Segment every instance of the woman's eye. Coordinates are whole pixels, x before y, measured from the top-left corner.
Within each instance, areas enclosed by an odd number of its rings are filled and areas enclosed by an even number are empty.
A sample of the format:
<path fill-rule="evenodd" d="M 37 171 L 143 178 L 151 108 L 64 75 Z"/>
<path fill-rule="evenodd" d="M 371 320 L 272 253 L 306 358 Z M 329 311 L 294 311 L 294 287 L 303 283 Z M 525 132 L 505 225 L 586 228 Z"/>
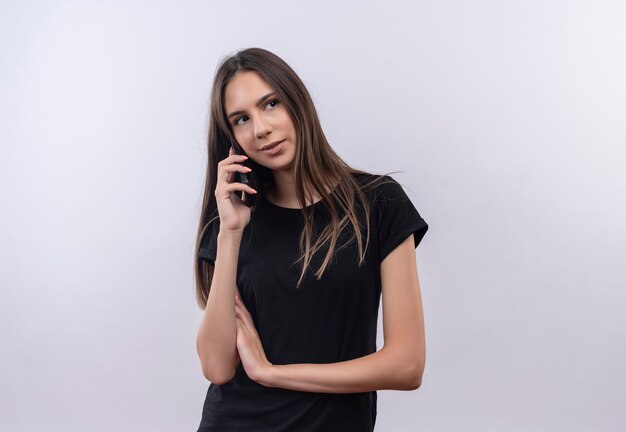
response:
<path fill-rule="evenodd" d="M 239 119 L 240 120 L 248 116 L 242 116 L 238 118 L 237 118 L 234 123 L 236 125 L 240 124 L 239 123 Z"/>
<path fill-rule="evenodd" d="M 271 100 L 265 105 L 267 106 L 271 104 L 275 104 L 271 107 L 274 108 L 279 102 L 279 101 L 275 99 Z M 241 119 L 247 118 L 247 116 L 240 116 L 242 117 L 238 117 L 234 122 L 234 125 L 239 125 Z"/>

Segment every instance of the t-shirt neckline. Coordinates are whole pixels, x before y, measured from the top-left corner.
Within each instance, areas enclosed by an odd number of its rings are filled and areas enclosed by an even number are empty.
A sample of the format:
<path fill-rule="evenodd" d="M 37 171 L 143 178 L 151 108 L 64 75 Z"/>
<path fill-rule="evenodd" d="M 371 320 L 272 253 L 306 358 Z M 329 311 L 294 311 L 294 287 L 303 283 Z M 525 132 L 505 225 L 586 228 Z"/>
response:
<path fill-rule="evenodd" d="M 277 213 L 288 214 L 294 214 L 302 212 L 303 208 L 291 208 L 279 206 L 273 203 L 268 200 L 264 193 L 261 192 L 260 201 L 262 201 L 268 208 Z M 316 207 L 321 205 L 324 200 L 321 199 L 314 203 L 304 207 L 305 208 L 311 208 Z"/>

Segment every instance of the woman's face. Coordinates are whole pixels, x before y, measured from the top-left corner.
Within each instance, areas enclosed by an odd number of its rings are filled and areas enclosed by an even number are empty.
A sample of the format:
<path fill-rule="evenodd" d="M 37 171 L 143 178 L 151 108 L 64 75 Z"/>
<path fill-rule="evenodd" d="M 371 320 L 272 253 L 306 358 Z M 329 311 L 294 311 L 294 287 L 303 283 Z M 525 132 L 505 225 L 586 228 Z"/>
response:
<path fill-rule="evenodd" d="M 247 155 L 257 163 L 273 170 L 289 170 L 295 157 L 296 143 L 296 131 L 283 102 L 263 78 L 257 73 L 253 71 L 237 72 L 226 86 L 224 105 L 228 121 L 232 128 L 236 140 Z M 261 150 L 264 146 L 279 141 L 283 142 L 272 150 Z"/>

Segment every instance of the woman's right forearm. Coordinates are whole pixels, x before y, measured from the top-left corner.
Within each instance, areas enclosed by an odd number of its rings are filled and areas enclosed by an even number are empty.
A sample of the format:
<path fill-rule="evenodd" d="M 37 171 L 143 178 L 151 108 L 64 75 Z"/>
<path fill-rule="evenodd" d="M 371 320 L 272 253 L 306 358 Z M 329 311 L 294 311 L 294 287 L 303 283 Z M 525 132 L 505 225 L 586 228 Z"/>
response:
<path fill-rule="evenodd" d="M 230 380 L 234 374 L 239 358 L 236 343 L 236 326 L 235 303 L 234 297 L 237 291 L 236 282 L 238 259 L 242 233 L 238 231 L 220 231 L 217 237 L 217 254 L 212 282 L 203 317 L 201 321 L 197 337 L 197 349 L 200 359 L 204 376 L 213 383 L 222 384 Z"/>

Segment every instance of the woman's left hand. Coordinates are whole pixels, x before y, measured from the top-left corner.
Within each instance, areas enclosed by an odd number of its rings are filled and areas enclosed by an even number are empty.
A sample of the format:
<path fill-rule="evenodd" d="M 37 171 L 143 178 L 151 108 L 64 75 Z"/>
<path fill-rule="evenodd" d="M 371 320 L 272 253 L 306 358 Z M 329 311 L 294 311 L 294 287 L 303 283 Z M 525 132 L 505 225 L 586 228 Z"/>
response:
<path fill-rule="evenodd" d="M 237 325 L 237 339 L 236 343 L 240 358 L 245 371 L 249 378 L 263 385 L 268 385 L 268 376 L 273 365 L 267 359 L 259 336 L 254 324 L 252 317 L 240 298 L 236 295 L 235 302 L 235 309 Z"/>

